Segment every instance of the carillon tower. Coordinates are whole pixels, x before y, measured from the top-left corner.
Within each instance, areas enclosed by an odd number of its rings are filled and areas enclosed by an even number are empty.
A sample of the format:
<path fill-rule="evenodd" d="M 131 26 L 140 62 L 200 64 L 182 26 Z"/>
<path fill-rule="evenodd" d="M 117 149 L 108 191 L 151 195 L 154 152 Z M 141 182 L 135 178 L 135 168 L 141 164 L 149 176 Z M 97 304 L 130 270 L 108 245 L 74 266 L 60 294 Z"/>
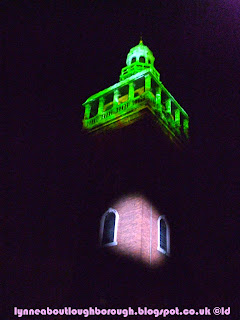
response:
<path fill-rule="evenodd" d="M 127 56 L 126 62 L 127 66 L 122 69 L 119 82 L 112 86 L 88 98 L 84 104 L 85 112 L 83 123 L 83 128 L 91 132 L 115 129 L 124 126 L 128 125 L 143 117 L 147 113 L 151 113 L 165 134 L 176 144 L 181 145 L 188 139 L 189 117 L 184 110 L 164 86 L 160 80 L 160 75 L 154 66 L 154 56 L 150 49 L 140 40 L 139 44 L 131 49 Z"/>
<path fill-rule="evenodd" d="M 89 173 L 88 185 L 91 195 L 89 214 L 89 220 L 92 216 L 91 228 L 96 229 L 96 245 L 104 257 L 101 266 L 107 258 L 107 263 L 102 268 L 109 278 L 111 283 L 120 277 L 120 270 L 117 276 L 110 276 L 114 269 L 112 264 L 115 258 L 119 269 L 119 261 L 123 260 L 143 268 L 152 270 L 164 265 L 174 253 L 174 230 L 179 220 L 180 214 L 179 205 L 182 199 L 180 188 L 184 174 L 181 169 L 181 155 L 188 140 L 189 119 L 188 115 L 161 82 L 159 73 L 154 66 L 154 56 L 150 49 L 140 40 L 139 44 L 131 49 L 127 55 L 126 66 L 122 69 L 119 82 L 91 96 L 84 102 L 85 112 L 83 122 L 83 129 L 87 134 L 91 150 L 88 163 Z M 110 264 L 108 256 L 114 257 Z M 126 268 L 125 273 L 130 273 Z"/>

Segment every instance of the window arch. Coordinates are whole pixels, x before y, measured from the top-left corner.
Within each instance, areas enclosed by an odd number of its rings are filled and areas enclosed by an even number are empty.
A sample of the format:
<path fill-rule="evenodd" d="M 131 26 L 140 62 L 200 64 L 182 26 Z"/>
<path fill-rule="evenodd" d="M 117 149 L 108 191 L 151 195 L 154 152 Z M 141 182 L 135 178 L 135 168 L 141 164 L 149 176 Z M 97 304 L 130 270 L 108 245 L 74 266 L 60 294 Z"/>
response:
<path fill-rule="evenodd" d="M 115 209 L 109 208 L 103 215 L 101 219 L 100 228 L 100 242 L 101 246 L 112 246 L 117 245 L 117 231 L 119 216 L 118 212 Z"/>
<path fill-rule="evenodd" d="M 139 59 L 139 62 L 141 62 L 145 63 L 145 57 L 141 56 Z"/>
<path fill-rule="evenodd" d="M 131 63 L 137 62 L 136 61 L 136 57 L 133 57 L 131 61 Z"/>
<path fill-rule="evenodd" d="M 157 250 L 167 255 L 171 254 L 170 253 L 170 232 L 168 223 L 165 217 L 166 216 L 160 216 L 158 219 L 158 246 Z"/>

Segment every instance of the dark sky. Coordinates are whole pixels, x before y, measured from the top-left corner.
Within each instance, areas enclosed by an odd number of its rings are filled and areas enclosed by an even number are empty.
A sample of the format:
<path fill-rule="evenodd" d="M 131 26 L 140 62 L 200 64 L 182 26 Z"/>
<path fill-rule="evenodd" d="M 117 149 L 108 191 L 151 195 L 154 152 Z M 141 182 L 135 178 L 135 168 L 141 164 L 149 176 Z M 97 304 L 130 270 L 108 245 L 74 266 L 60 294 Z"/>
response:
<path fill-rule="evenodd" d="M 10 300 L 12 287 L 20 288 L 20 280 L 27 281 L 30 266 L 40 263 L 44 256 L 46 265 L 55 264 L 45 253 L 34 254 L 35 250 L 31 244 L 32 238 L 47 234 L 43 239 L 49 244 L 52 250 L 58 251 L 60 231 L 51 231 L 57 217 L 59 224 L 67 224 L 68 228 L 77 232 L 78 208 L 81 204 L 81 195 L 84 191 L 84 186 L 72 182 L 76 179 L 81 179 L 84 161 L 88 148 L 87 140 L 81 131 L 83 112 L 82 103 L 91 95 L 117 82 L 129 49 L 138 44 L 141 33 L 144 42 L 152 51 L 155 57 L 155 67 L 160 73 L 162 82 L 190 116 L 192 142 L 191 147 L 197 173 L 193 174 L 203 192 L 211 195 L 212 202 L 210 206 L 220 211 L 219 221 L 216 212 L 212 213 L 214 223 L 218 221 L 217 229 L 223 227 L 223 234 L 230 251 L 223 249 L 235 269 L 239 261 L 239 235 L 237 231 L 237 221 L 239 186 L 239 108 L 240 88 L 239 81 L 240 59 L 240 5 L 238 0 L 134 1 L 125 1 L 118 5 L 116 1 L 46 1 L 24 0 L 20 1 L 1 1 L 0 15 L 1 25 L 1 72 L 2 76 L 1 93 L 9 122 L 7 132 L 10 136 L 6 156 L 10 182 L 6 192 L 10 205 L 3 220 L 3 226 L 10 226 L 10 235 L 7 242 L 10 254 L 10 269 L 17 281 L 11 279 L 7 296 Z M 77 236 L 70 232 L 67 246 L 77 246 Z M 73 250 L 66 254 L 67 267 L 75 263 Z M 21 293 L 27 296 L 27 290 L 13 296 L 17 302 Z M 61 213 L 65 210 L 69 210 L 68 218 Z M 43 217 L 51 211 L 49 221 Z M 216 253 L 213 264 L 223 260 L 217 260 Z M 34 259 L 34 263 L 26 263 L 28 259 Z M 233 269 L 227 264 L 228 273 Z M 221 237 L 216 242 L 221 246 Z"/>

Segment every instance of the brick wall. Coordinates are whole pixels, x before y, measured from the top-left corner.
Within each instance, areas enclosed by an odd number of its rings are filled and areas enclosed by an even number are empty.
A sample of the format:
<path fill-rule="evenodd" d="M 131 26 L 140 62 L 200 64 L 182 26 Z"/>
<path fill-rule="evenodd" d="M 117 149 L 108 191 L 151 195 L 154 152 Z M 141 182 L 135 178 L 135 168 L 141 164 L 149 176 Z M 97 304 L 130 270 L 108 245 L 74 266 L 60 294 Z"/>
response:
<path fill-rule="evenodd" d="M 127 256 L 135 260 L 143 262 L 143 263 L 153 267 L 164 263 L 166 256 L 157 250 L 158 240 L 158 231 L 157 222 L 158 218 L 161 214 L 154 208 L 150 202 L 140 195 L 128 195 L 111 204 L 111 208 L 112 208 L 118 211 L 119 217 L 117 236 L 117 246 L 109 248 L 112 251 L 117 254 Z"/>

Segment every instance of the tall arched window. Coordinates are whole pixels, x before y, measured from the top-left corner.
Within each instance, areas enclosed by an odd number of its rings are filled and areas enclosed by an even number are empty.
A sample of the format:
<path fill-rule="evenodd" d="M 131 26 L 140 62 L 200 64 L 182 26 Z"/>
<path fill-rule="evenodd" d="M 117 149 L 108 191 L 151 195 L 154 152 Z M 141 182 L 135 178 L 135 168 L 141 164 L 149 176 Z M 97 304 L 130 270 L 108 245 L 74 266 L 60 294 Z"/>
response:
<path fill-rule="evenodd" d="M 141 56 L 139 59 L 139 62 L 141 62 L 145 63 L 145 57 Z"/>
<path fill-rule="evenodd" d="M 171 254 L 170 253 L 170 233 L 169 226 L 166 220 L 165 216 L 160 216 L 158 219 L 158 247 L 157 249 L 161 252 L 167 255 Z"/>
<path fill-rule="evenodd" d="M 118 224 L 119 216 L 118 212 L 115 209 L 109 208 L 104 214 L 102 217 L 100 227 L 100 244 L 103 246 L 112 246 L 117 245 L 117 228 Z"/>

